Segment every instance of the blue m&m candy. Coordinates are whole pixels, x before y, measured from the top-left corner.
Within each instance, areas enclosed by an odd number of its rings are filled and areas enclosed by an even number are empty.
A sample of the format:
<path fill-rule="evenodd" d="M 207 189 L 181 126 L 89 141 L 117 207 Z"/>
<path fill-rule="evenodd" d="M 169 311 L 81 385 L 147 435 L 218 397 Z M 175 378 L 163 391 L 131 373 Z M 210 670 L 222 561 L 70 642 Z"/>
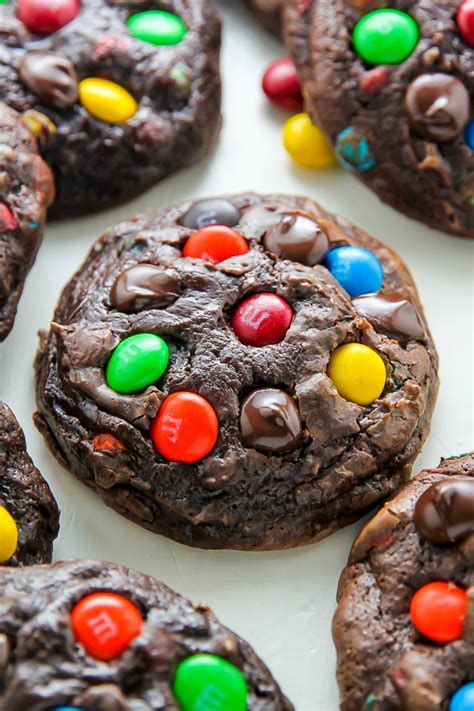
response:
<path fill-rule="evenodd" d="M 466 142 L 470 149 L 474 151 L 474 120 L 471 120 L 467 125 L 465 132 L 465 138 Z"/>
<path fill-rule="evenodd" d="M 368 250 L 358 246 L 341 246 L 329 251 L 326 257 L 326 266 L 352 298 L 365 294 L 379 291 L 383 282 L 383 271 L 380 263 L 376 256 Z"/>
<path fill-rule="evenodd" d="M 82 707 L 70 706 L 61 706 L 57 707 L 53 707 L 52 711 L 85 711 Z"/>
<path fill-rule="evenodd" d="M 336 139 L 335 146 L 335 150 L 336 156 L 339 162 L 344 168 L 354 171 L 363 171 L 368 170 L 374 167 L 376 163 L 375 156 L 366 138 L 359 130 L 350 126 L 339 133 Z"/>
<path fill-rule="evenodd" d="M 470 682 L 459 689 L 452 698 L 449 707 L 449 711 L 474 711 L 474 682 Z"/>

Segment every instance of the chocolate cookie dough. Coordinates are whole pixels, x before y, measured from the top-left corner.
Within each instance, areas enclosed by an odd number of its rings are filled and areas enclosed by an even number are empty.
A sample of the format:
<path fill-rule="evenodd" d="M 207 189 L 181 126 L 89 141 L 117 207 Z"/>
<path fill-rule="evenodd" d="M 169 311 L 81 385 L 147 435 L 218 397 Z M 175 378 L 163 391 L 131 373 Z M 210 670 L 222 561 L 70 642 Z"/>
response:
<path fill-rule="evenodd" d="M 338 654 L 338 677 L 341 694 L 341 711 L 448 711 L 467 711 L 473 707 L 466 700 L 474 687 L 474 452 L 442 461 L 438 468 L 421 472 L 411 481 L 365 526 L 353 546 L 348 565 L 343 572 L 339 583 L 338 606 L 333 625 L 333 632 Z"/>
<path fill-rule="evenodd" d="M 27 453 L 24 434 L 11 411 L 4 403 L 0 402 L 0 565 L 19 566 L 51 562 L 53 543 L 59 531 L 59 513 L 57 505 L 47 484 Z"/>
<path fill-rule="evenodd" d="M 47 0 L 16 0 L 0 6 L 0 98 L 22 114 L 25 121 L 35 132 L 44 157 L 53 169 L 58 196 L 51 210 L 51 216 L 68 216 L 90 212 L 128 200 L 173 172 L 195 161 L 211 148 L 220 125 L 220 77 L 219 73 L 220 23 L 212 3 L 207 0 L 180 0 L 164 3 L 139 0 L 55 0 L 53 5 Z"/>
<path fill-rule="evenodd" d="M 264 27 L 273 34 L 279 37 L 281 36 L 281 17 L 283 0 L 246 0 L 247 3 Z"/>
<path fill-rule="evenodd" d="M 441 3 L 416 0 L 387 2 L 368 0 L 290 0 L 284 6 L 284 34 L 300 75 L 309 113 L 331 140 L 341 164 L 353 172 L 384 201 L 411 217 L 447 233 L 474 238 L 474 41 L 473 22 L 467 16 L 472 10 L 471 0 L 447 0 Z"/>
<path fill-rule="evenodd" d="M 220 623 L 205 604 L 194 605 L 153 578 L 111 563 L 87 561 L 67 561 L 48 566 L 36 566 L 19 570 L 0 569 L 2 600 L 0 611 L 0 706 L 9 711 L 55 709 L 72 706 L 80 711 L 170 711 L 211 708 L 215 711 L 292 711 L 293 706 L 283 695 L 268 669 L 248 644 Z"/>
<path fill-rule="evenodd" d="M 343 219 L 330 214 L 309 199 L 279 195 L 245 194 L 190 202 L 136 218 L 110 230 L 98 241 L 60 299 L 49 334 L 43 333 L 37 359 L 37 423 L 53 452 L 78 478 L 100 494 L 108 505 L 145 527 L 190 545 L 209 548 L 276 549 L 312 543 L 354 520 L 396 489 L 409 475 L 411 466 L 427 434 L 437 389 L 437 358 L 413 280 L 397 254 Z"/>
<path fill-rule="evenodd" d="M 52 176 L 49 169 L 38 153 L 35 139 L 28 129 L 21 124 L 19 114 L 0 102 L 0 342 L 5 339 L 13 326 L 19 302 L 28 273 L 32 266 L 42 239 L 47 208 L 54 198 L 54 189 Z"/>

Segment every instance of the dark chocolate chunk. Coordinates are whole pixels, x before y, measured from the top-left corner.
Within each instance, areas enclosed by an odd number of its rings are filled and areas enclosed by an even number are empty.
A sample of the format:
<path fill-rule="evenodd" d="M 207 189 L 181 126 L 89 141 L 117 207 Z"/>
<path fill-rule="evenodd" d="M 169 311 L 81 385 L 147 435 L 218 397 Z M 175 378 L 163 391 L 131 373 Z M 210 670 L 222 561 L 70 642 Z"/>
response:
<path fill-rule="evenodd" d="M 420 533 L 433 543 L 445 544 L 457 542 L 471 533 L 474 533 L 474 479 L 468 477 L 464 478 L 450 478 L 434 484 L 421 496 L 416 505 L 414 515 L 415 524 Z"/>
<path fill-rule="evenodd" d="M 352 304 L 356 312 L 368 320 L 376 330 L 392 337 L 402 340 L 423 338 L 425 334 L 425 328 L 421 317 L 413 303 L 401 293 L 380 292 L 375 294 L 367 294 L 353 299 Z"/>
<path fill-rule="evenodd" d="M 231 201 L 224 198 L 211 198 L 195 201 L 185 214 L 180 218 L 179 223 L 183 226 L 189 229 L 197 230 L 210 225 L 225 225 L 231 227 L 235 226 L 239 222 L 240 216 L 240 211 Z"/>
<path fill-rule="evenodd" d="M 462 131 L 469 119 L 470 111 L 470 99 L 468 91 L 462 82 L 458 78 L 445 74 L 438 73 L 434 74 L 423 74 L 419 76 L 409 85 L 405 96 L 404 107 L 411 128 L 417 133 L 423 137 L 436 142 L 449 142 L 456 138 Z"/>
<path fill-rule="evenodd" d="M 242 403 L 240 421 L 240 427 L 244 444 L 249 447 L 269 452 L 284 452 L 294 449 L 299 443 L 302 433 L 302 427 L 298 409 L 294 401 L 288 394 L 281 390 L 266 388 L 253 391 L 248 395 Z"/>
<path fill-rule="evenodd" d="M 176 272 L 149 264 L 139 264 L 126 270 L 119 275 L 112 286 L 111 295 L 111 304 L 119 311 L 127 313 L 137 313 L 145 309 L 162 308 L 172 303 L 177 299 L 180 293 L 180 281 Z"/>
<path fill-rule="evenodd" d="M 310 266 L 314 266 L 322 261 L 328 249 L 328 239 L 326 234 L 316 222 L 304 215 L 296 213 L 289 213 L 282 216 L 281 220 L 269 229 L 264 236 L 263 242 L 266 249 L 282 259 L 286 259 Z"/>
<path fill-rule="evenodd" d="M 20 66 L 20 76 L 24 83 L 42 103 L 61 109 L 70 108 L 78 99 L 78 82 L 76 73 L 72 64 L 68 59 L 45 52 L 32 51 L 27 53 L 23 56 Z"/>

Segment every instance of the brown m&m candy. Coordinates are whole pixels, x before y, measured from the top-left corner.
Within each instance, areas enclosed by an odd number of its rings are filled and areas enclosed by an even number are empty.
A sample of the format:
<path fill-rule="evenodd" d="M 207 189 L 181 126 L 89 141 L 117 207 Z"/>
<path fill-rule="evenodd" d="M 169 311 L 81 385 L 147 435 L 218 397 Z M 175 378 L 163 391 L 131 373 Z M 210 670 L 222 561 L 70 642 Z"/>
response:
<path fill-rule="evenodd" d="M 23 82 L 43 104 L 61 109 L 70 108 L 78 99 L 78 79 L 72 63 L 67 59 L 45 52 L 33 51 L 25 54 L 20 65 L 20 75 Z"/>
<path fill-rule="evenodd" d="M 265 248 L 280 258 L 295 261 L 308 266 L 313 266 L 321 262 L 328 249 L 328 239 L 326 234 L 316 222 L 301 214 L 295 213 L 287 213 L 265 233 L 263 240 Z"/>
<path fill-rule="evenodd" d="M 117 310 L 126 313 L 137 313 L 143 310 L 153 308 L 162 308 L 172 303 L 177 299 L 181 292 L 179 278 L 174 272 L 149 264 L 139 264 L 122 272 L 113 284 L 111 292 L 111 303 Z"/>
<path fill-rule="evenodd" d="M 422 338 L 425 334 L 425 329 L 421 317 L 412 302 L 405 295 L 395 292 L 366 294 L 353 299 L 352 304 L 356 312 L 368 320 L 376 330 L 396 339 L 403 340 Z"/>
<path fill-rule="evenodd" d="M 414 519 L 416 527 L 421 534 L 430 541 L 437 544 L 448 544 L 461 540 L 474 531 L 474 479 L 466 477 L 458 477 L 454 478 L 447 478 L 432 485 L 427 489 L 417 502 L 414 513 Z"/>
<path fill-rule="evenodd" d="M 423 74 L 413 81 L 409 86 L 405 96 L 404 107 L 411 128 L 422 137 L 437 142 L 447 142 L 451 141 L 462 132 L 469 119 L 470 111 L 470 98 L 467 89 L 460 80 L 450 75 L 439 73 L 434 74 Z"/>
<path fill-rule="evenodd" d="M 242 404 L 240 420 L 240 427 L 243 441 L 246 446 L 268 452 L 284 452 L 293 449 L 300 441 L 302 433 L 302 426 L 300 416 L 294 400 L 285 392 L 279 389 L 263 388 L 254 391 L 248 395 Z"/>

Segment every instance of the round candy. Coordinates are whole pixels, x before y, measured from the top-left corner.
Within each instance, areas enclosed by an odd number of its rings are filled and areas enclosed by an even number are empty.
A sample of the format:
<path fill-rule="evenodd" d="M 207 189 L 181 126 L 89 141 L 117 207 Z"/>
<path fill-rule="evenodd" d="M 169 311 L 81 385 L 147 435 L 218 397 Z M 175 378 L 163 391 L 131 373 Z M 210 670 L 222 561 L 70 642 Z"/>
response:
<path fill-rule="evenodd" d="M 173 688 L 174 694 L 179 703 L 181 711 L 245 711 L 247 707 L 247 685 L 242 672 L 228 661 L 216 656 L 208 654 L 197 654 L 181 662 L 176 672 Z"/>
<path fill-rule="evenodd" d="M 419 35 L 418 25 L 412 17 L 403 11 L 387 8 L 375 10 L 365 15 L 358 21 L 354 29 L 353 36 L 354 47 L 363 60 L 371 64 L 399 64 L 409 57 L 417 46 Z"/>
<path fill-rule="evenodd" d="M 18 225 L 18 221 L 12 212 L 6 204 L 0 201 L 0 234 L 8 231 L 12 231 L 16 229 Z"/>
<path fill-rule="evenodd" d="M 110 297 L 112 306 L 119 311 L 126 313 L 137 313 L 145 309 L 162 308 L 174 302 L 181 293 L 179 277 L 173 272 L 151 264 L 139 264 L 127 269 L 119 275 L 113 284 Z"/>
<path fill-rule="evenodd" d="M 326 265 L 329 270 L 352 298 L 365 294 L 379 291 L 383 282 L 383 271 L 379 261 L 375 255 L 365 248 L 354 246 L 342 246 L 329 251 L 326 257 Z"/>
<path fill-rule="evenodd" d="M 18 0 L 16 12 L 18 17 L 27 27 L 31 32 L 42 35 L 47 35 L 57 31 L 70 22 L 77 16 L 80 10 L 80 4 L 79 0 Z"/>
<path fill-rule="evenodd" d="M 467 596 L 466 592 L 452 583 L 442 582 L 434 582 L 425 585 L 416 592 L 411 601 L 410 611 L 412 623 L 422 635 L 435 642 L 443 644 L 451 642 L 461 638 L 463 634 L 464 622 L 467 606 Z"/>
<path fill-rule="evenodd" d="M 179 224 L 193 230 L 199 230 L 210 225 L 223 225 L 231 227 L 239 223 L 240 217 L 240 210 L 229 200 L 222 198 L 212 198 L 208 199 L 204 199 L 194 202 L 185 214 L 179 219 Z"/>
<path fill-rule="evenodd" d="M 69 706 L 61 706 L 59 707 L 53 707 L 52 711 L 85 711 L 83 707 L 79 707 L 73 706 L 75 707 Z"/>
<path fill-rule="evenodd" d="M 474 120 L 471 120 L 467 125 L 465 133 L 465 138 L 466 142 L 470 149 L 474 151 Z"/>
<path fill-rule="evenodd" d="M 151 436 L 155 447 L 162 457 L 170 461 L 191 463 L 196 462 L 206 457 L 215 445 L 218 435 L 218 421 L 216 413 L 208 401 L 198 394 L 191 392 L 177 392 L 170 395 L 165 399 L 151 425 Z"/>
<path fill-rule="evenodd" d="M 461 35 L 463 39 L 470 47 L 474 47 L 474 0 L 465 0 L 460 7 L 457 16 L 457 24 Z"/>
<path fill-rule="evenodd" d="M 71 616 L 72 627 L 77 641 L 83 646 L 89 655 L 102 661 L 108 661 L 118 658 L 126 651 L 130 644 L 141 632 L 143 621 L 138 608 L 128 599 L 113 593 L 106 592 L 92 594 L 82 599 L 73 610 Z"/>
<path fill-rule="evenodd" d="M 210 225 L 199 230 L 190 236 L 185 245 L 183 251 L 184 257 L 196 258 L 215 263 L 219 263 L 235 256 L 242 255 L 248 252 L 248 243 L 240 233 L 226 226 L 220 225 Z"/>
<path fill-rule="evenodd" d="M 286 301 L 274 293 L 259 293 L 248 298 L 239 305 L 232 316 L 231 325 L 238 339 L 246 345 L 260 347 L 278 343 L 284 339 L 287 331 L 291 324 L 293 317 L 293 311 Z"/>
<path fill-rule="evenodd" d="M 405 95 L 404 108 L 410 127 L 422 137 L 439 143 L 451 141 L 462 132 L 469 119 L 470 111 L 470 99 L 468 91 L 462 82 L 455 77 L 441 73 L 420 75 L 410 84 Z"/>
<path fill-rule="evenodd" d="M 100 78 L 87 78 L 80 82 L 79 87 L 79 95 L 80 101 L 84 108 L 93 116 L 102 121 L 114 124 L 122 123 L 127 121 L 135 115 L 138 109 L 138 104 L 131 94 L 121 86 L 109 80 Z"/>
<path fill-rule="evenodd" d="M 164 340 L 158 336 L 148 333 L 141 333 L 127 338 L 121 342 L 113 352 L 106 369 L 106 377 L 107 385 L 117 392 L 124 394 L 136 393 L 157 381 L 163 374 L 167 368 L 169 357 L 169 349 Z"/>
<path fill-rule="evenodd" d="M 382 394 L 386 380 L 386 368 L 383 360 L 378 353 L 363 344 L 355 343 L 350 343 L 338 347 L 332 354 L 329 361 L 328 374 L 340 395 L 347 400 L 363 406 L 371 405 Z"/>
<path fill-rule="evenodd" d="M 265 94 L 271 103 L 280 108 L 301 111 L 303 108 L 303 97 L 301 91 L 300 83 L 294 62 L 289 57 L 285 57 L 272 62 L 265 72 L 262 81 L 262 87 Z"/>
<path fill-rule="evenodd" d="M 31 51 L 24 55 L 20 64 L 19 70 L 22 81 L 35 95 L 41 102 L 49 106 L 61 109 L 70 108 L 78 99 L 78 80 L 74 67 L 70 61 L 62 57 L 47 52 Z"/>
<path fill-rule="evenodd" d="M 183 21 L 175 15 L 162 10 L 149 10 L 132 15 L 127 21 L 127 25 L 131 35 L 140 40 L 155 45 L 176 45 L 182 41 L 187 32 L 187 29 Z"/>
<path fill-rule="evenodd" d="M 349 170 L 360 171 L 368 170 L 375 166 L 376 162 L 374 155 L 364 135 L 358 130 L 350 126 L 343 130 L 337 137 L 335 147 L 335 154 L 341 166 Z"/>
<path fill-rule="evenodd" d="M 474 711 L 474 682 L 470 682 L 459 689 L 452 698 L 449 707 L 449 711 Z"/>
<path fill-rule="evenodd" d="M 0 563 L 3 564 L 10 560 L 16 551 L 18 543 L 18 530 L 16 522 L 6 508 L 0 506 Z"/>
<path fill-rule="evenodd" d="M 268 452 L 284 452 L 294 449 L 299 443 L 302 433 L 302 426 L 300 416 L 294 400 L 285 392 L 279 389 L 263 388 L 252 392 L 246 397 L 241 407 L 240 426 L 243 442 L 246 446 Z"/>
<path fill-rule="evenodd" d="M 333 150 L 330 144 L 320 129 L 313 124 L 308 114 L 304 113 L 299 113 L 287 120 L 284 126 L 283 133 L 283 139 L 284 145 L 293 160 L 298 163 L 307 167 L 323 168 L 331 165 L 335 163 L 335 158 Z"/>
<path fill-rule="evenodd" d="M 326 234 L 315 221 L 303 215 L 296 213 L 283 214 L 280 220 L 265 233 L 263 243 L 266 249 L 282 259 L 288 259 L 309 266 L 313 266 L 321 262 L 328 249 L 328 239 Z"/>
<path fill-rule="evenodd" d="M 433 484 L 429 487 L 417 501 L 414 512 L 414 520 L 417 530 L 430 541 L 436 544 L 450 544 L 463 539 L 474 532 L 474 479 L 467 477 L 449 477 Z"/>

